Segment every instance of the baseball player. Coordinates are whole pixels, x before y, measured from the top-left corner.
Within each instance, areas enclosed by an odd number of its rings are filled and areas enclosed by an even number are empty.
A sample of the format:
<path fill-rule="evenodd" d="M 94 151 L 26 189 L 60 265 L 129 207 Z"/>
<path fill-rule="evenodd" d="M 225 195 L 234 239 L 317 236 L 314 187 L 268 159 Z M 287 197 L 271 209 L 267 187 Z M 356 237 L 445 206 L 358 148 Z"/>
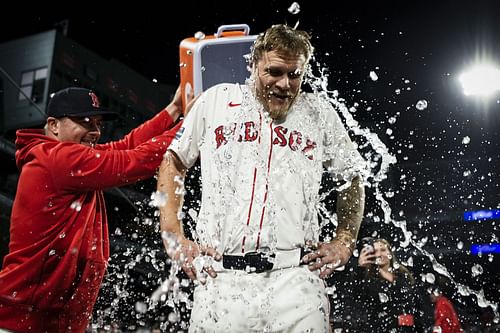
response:
<path fill-rule="evenodd" d="M 252 55 L 252 75 L 248 85 L 222 84 L 212 87 L 201 95 L 186 118 L 160 168 L 158 190 L 167 193 L 167 204 L 161 208 L 161 229 L 165 231 L 164 244 L 170 257 L 180 261 L 183 269 L 191 279 L 200 281 L 195 288 L 190 327 L 190 332 L 329 332 L 329 303 L 325 290 L 324 278 L 330 275 L 337 267 L 345 264 L 352 254 L 364 209 L 364 191 L 359 174 L 365 163 L 350 140 L 338 116 L 330 105 L 317 96 L 299 92 L 312 50 L 308 33 L 282 25 L 274 25 L 257 38 Z M 318 192 L 324 167 L 339 180 L 344 180 L 351 184 L 339 195 L 337 207 L 338 227 L 330 242 L 318 243 L 320 229 L 317 216 Z M 178 213 L 182 206 L 182 176 L 201 156 L 202 203 L 196 224 L 195 241 L 189 240 L 184 236 Z"/>

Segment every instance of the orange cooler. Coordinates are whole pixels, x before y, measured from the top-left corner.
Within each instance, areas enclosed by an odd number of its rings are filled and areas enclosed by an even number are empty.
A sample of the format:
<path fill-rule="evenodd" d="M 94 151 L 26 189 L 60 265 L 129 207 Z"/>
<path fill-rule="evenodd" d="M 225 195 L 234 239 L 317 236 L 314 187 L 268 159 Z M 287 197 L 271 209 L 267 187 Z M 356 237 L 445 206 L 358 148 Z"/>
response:
<path fill-rule="evenodd" d="M 195 96 L 214 85 L 221 83 L 244 83 L 246 79 L 250 76 L 250 71 L 248 67 L 248 61 L 252 47 L 257 36 L 255 35 L 249 35 L 249 26 L 245 24 L 236 24 L 232 25 L 223 25 L 219 27 L 217 33 L 213 35 L 207 36 L 200 32 L 193 37 L 184 39 L 180 44 L 180 73 L 183 104 L 186 105 L 186 96 L 192 91 Z"/>

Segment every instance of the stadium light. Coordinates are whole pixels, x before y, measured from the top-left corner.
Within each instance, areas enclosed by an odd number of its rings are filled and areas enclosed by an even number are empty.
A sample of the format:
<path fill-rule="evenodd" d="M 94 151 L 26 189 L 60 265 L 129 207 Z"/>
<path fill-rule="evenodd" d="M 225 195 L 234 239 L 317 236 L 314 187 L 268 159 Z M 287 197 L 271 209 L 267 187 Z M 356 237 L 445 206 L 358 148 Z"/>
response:
<path fill-rule="evenodd" d="M 484 63 L 476 65 L 463 73 L 459 76 L 459 80 L 462 85 L 464 94 L 467 96 L 489 97 L 499 90 L 500 90 L 500 70 L 491 64 Z"/>

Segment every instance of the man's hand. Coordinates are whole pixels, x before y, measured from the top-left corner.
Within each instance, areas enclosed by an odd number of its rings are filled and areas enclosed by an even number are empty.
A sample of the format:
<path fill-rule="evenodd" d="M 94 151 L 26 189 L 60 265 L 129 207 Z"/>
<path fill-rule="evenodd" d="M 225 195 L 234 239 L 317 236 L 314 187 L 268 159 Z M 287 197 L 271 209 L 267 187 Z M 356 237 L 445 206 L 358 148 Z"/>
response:
<path fill-rule="evenodd" d="M 318 245 L 313 247 L 314 251 L 306 255 L 302 258 L 302 262 L 307 263 L 311 271 L 319 269 L 320 271 L 320 278 L 326 278 L 330 275 L 337 269 L 347 263 L 352 254 L 350 248 L 338 240 L 335 239 L 330 242 L 322 243 L 318 243 Z"/>
<path fill-rule="evenodd" d="M 185 115 L 188 113 L 199 96 L 199 94 L 195 99 L 193 91 L 187 94 L 186 99 L 186 104 L 184 107 L 182 100 L 182 90 L 180 84 L 176 90 L 176 91 L 172 100 L 169 104 L 165 109 L 169 114 L 171 118 L 175 121 L 181 114 Z"/>
<path fill-rule="evenodd" d="M 164 235 L 162 236 L 167 255 L 178 263 L 192 281 L 199 280 L 203 285 L 206 281 L 204 273 L 208 273 L 210 277 L 215 278 L 217 275 L 212 266 L 212 260 L 214 259 L 220 261 L 222 257 L 217 252 L 214 248 L 208 247 L 201 247 L 194 242 L 183 237 L 177 239 L 172 235 Z"/>

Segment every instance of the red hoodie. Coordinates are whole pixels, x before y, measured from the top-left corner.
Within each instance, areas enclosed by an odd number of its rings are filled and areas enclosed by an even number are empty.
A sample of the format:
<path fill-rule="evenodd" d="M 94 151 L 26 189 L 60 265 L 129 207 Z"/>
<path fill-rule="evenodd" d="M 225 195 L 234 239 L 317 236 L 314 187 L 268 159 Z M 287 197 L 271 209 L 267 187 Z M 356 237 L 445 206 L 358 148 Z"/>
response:
<path fill-rule="evenodd" d="M 435 303 L 435 307 L 434 316 L 435 317 L 434 332 L 447 333 L 458 333 L 463 332 L 457 315 L 451 302 L 444 296 L 440 295 Z"/>
<path fill-rule="evenodd" d="M 0 327 L 18 332 L 51 333 L 84 332 L 91 316 L 109 257 L 109 242 L 103 189 L 129 184 L 153 176 L 178 127 L 172 127 L 174 123 L 166 111 L 162 111 L 152 119 L 135 129 L 122 140 L 96 146 L 92 148 L 77 143 L 57 141 L 43 134 L 43 130 L 17 130 L 16 148 L 16 161 L 20 174 L 11 217 L 9 253 L 4 259 L 3 269 L 0 273 Z"/>

